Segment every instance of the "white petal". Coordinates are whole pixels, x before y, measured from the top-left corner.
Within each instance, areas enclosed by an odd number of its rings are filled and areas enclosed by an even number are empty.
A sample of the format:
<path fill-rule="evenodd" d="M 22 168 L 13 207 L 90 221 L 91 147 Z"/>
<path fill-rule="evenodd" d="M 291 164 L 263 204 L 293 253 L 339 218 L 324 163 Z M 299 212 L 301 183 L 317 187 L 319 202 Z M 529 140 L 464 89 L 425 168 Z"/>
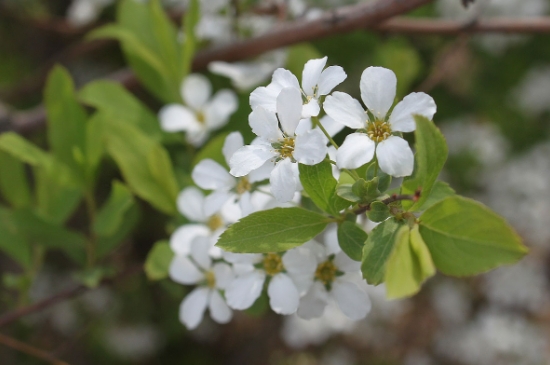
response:
<path fill-rule="evenodd" d="M 320 122 L 325 129 L 332 138 L 344 128 L 344 124 L 338 123 L 328 115 L 324 115 L 320 120 Z"/>
<path fill-rule="evenodd" d="M 235 186 L 236 180 L 232 175 L 230 175 L 226 169 L 218 163 L 211 159 L 204 159 L 195 166 L 192 172 L 192 178 L 196 185 L 203 189 L 207 190 L 230 189 Z"/>
<path fill-rule="evenodd" d="M 327 60 L 326 55 L 324 58 L 318 59 L 314 59 L 307 61 L 304 67 L 302 75 L 302 88 L 306 95 L 313 96 L 316 87 L 319 82 L 320 77 L 324 67 L 325 67 Z"/>
<path fill-rule="evenodd" d="M 366 317 L 371 308 L 371 303 L 368 295 L 353 283 L 337 279 L 334 281 L 331 292 L 331 296 L 335 299 L 341 311 L 349 318 L 353 320 L 359 320 Z"/>
<path fill-rule="evenodd" d="M 289 276 L 283 273 L 279 273 L 272 277 L 268 287 L 268 295 L 270 299 L 270 305 L 273 311 L 278 314 L 287 315 L 295 313 L 298 307 L 300 299 L 299 293 L 295 285 Z"/>
<path fill-rule="evenodd" d="M 331 95 L 327 96 L 323 105 L 326 114 L 335 121 L 353 129 L 358 129 L 366 127 L 367 116 L 363 108 L 359 102 L 346 93 L 339 92 L 335 92 Z"/>
<path fill-rule="evenodd" d="M 323 161 L 327 153 L 326 138 L 320 130 L 316 128 L 305 133 L 298 135 L 295 139 L 295 149 L 292 156 L 300 163 L 307 165 L 314 165 Z"/>
<path fill-rule="evenodd" d="M 335 224 L 330 224 L 327 228 L 324 233 L 324 241 L 327 255 L 336 254 L 342 251 L 339 245 L 337 234 L 338 226 Z"/>
<path fill-rule="evenodd" d="M 171 104 L 162 108 L 159 112 L 159 116 L 161 127 L 165 132 L 177 132 L 181 131 L 192 132 L 196 132 L 200 130 L 201 126 L 197 119 L 195 114 L 189 109 L 179 104 Z"/>
<path fill-rule="evenodd" d="M 290 87 L 291 88 L 284 88 L 279 94 L 277 98 L 277 113 L 282 129 L 287 136 L 294 136 L 296 128 L 301 119 L 302 111 L 302 103 L 301 94 L 299 89 Z"/>
<path fill-rule="evenodd" d="M 412 174 L 414 167 L 414 155 L 407 141 L 397 136 L 390 136 L 389 138 L 379 143 L 376 149 L 376 154 L 380 168 L 389 175 L 396 177 L 408 176 Z"/>
<path fill-rule="evenodd" d="M 196 222 L 205 222 L 206 218 L 207 218 L 204 213 L 204 196 L 202 192 L 197 188 L 193 187 L 187 187 L 178 195 L 177 200 L 177 206 L 180 213 L 190 220 Z"/>
<path fill-rule="evenodd" d="M 400 102 L 395 106 L 389 119 L 391 125 L 392 131 L 411 132 L 415 130 L 416 125 L 413 115 L 421 115 L 431 120 L 436 111 L 436 104 L 432 97 L 422 92 L 418 92 L 416 93 L 412 93 L 408 95 Z"/>
<path fill-rule="evenodd" d="M 192 291 L 183 301 L 180 306 L 179 315 L 180 321 L 190 330 L 195 329 L 201 322 L 208 303 L 209 290 L 205 288 L 199 287 Z"/>
<path fill-rule="evenodd" d="M 336 255 L 334 259 L 334 263 L 340 272 L 341 271 L 346 272 L 359 271 L 361 267 L 361 262 L 360 262 L 353 260 L 347 256 L 347 254 L 342 251 L 341 251 L 336 254 Z"/>
<path fill-rule="evenodd" d="M 199 124 L 199 129 L 195 131 L 190 131 L 186 133 L 186 140 L 187 142 L 195 147 L 199 147 L 203 145 L 205 143 L 209 136 L 209 132 L 206 128 L 204 124 Z"/>
<path fill-rule="evenodd" d="M 225 158 L 226 163 L 229 165 L 229 162 L 233 154 L 240 148 L 244 146 L 244 141 L 242 136 L 240 132 L 236 131 L 229 134 L 226 138 L 223 145 L 222 152 Z"/>
<path fill-rule="evenodd" d="M 190 107 L 196 111 L 201 110 L 204 105 L 205 105 L 211 94 L 211 85 L 209 80 L 205 76 L 198 74 L 190 74 L 184 81 L 181 89 L 182 97 L 186 104 Z"/>
<path fill-rule="evenodd" d="M 226 263 L 219 262 L 214 265 L 212 269 L 214 273 L 216 281 L 216 288 L 221 289 L 226 289 L 234 279 L 233 269 Z"/>
<path fill-rule="evenodd" d="M 319 85 L 317 95 L 326 95 L 330 93 L 334 88 L 345 80 L 347 76 L 342 67 L 338 66 L 330 66 L 324 70 L 321 74 L 319 81 Z"/>
<path fill-rule="evenodd" d="M 267 110 L 261 107 L 255 107 L 249 116 L 249 124 L 255 134 L 260 137 L 270 142 L 273 142 L 283 138 L 282 134 L 279 128 L 279 124 L 275 113 Z"/>
<path fill-rule="evenodd" d="M 297 79 L 295 75 L 288 70 L 281 68 L 278 69 L 273 72 L 272 82 L 271 85 L 273 85 L 274 89 L 279 92 L 283 89 L 288 87 L 295 88 L 299 90 L 300 86 Z"/>
<path fill-rule="evenodd" d="M 223 254 L 223 258 L 228 262 L 234 264 L 248 264 L 253 265 L 258 263 L 262 261 L 263 259 L 263 255 L 261 254 L 245 254 L 233 253 L 224 251 Z"/>
<path fill-rule="evenodd" d="M 272 112 L 276 112 L 276 99 L 280 91 L 280 88 L 273 87 L 267 86 L 269 87 L 258 87 L 251 93 L 250 98 L 250 105 L 252 109 L 254 109 L 259 106 L 263 108 Z"/>
<path fill-rule="evenodd" d="M 233 192 L 223 191 L 215 191 L 207 196 L 205 199 L 204 208 L 205 216 L 210 217 L 219 212 L 226 202 L 230 199 L 235 197 L 235 194 Z"/>
<path fill-rule="evenodd" d="M 292 162 L 287 158 L 277 163 L 275 167 L 272 171 L 270 176 L 271 192 L 276 199 L 280 202 L 286 202 L 291 201 L 297 188 L 297 184 L 292 168 Z"/>
<path fill-rule="evenodd" d="M 236 94 L 230 90 L 220 90 L 213 96 L 212 100 L 205 105 L 204 109 L 205 119 L 205 123 L 209 130 L 212 130 L 220 128 L 228 122 L 230 117 L 238 108 L 238 100 Z"/>
<path fill-rule="evenodd" d="M 384 119 L 388 111 L 393 104 L 396 93 L 397 80 L 395 74 L 391 70 L 381 67 L 369 67 L 362 72 L 360 84 L 361 96 L 364 103 L 377 119 Z"/>
<path fill-rule="evenodd" d="M 287 251 L 282 258 L 284 266 L 288 274 L 292 279 L 301 295 L 305 294 L 309 289 L 313 282 L 314 276 L 317 266 L 317 260 L 311 251 L 301 246 L 300 247 Z"/>
<path fill-rule="evenodd" d="M 268 160 L 263 165 L 249 173 L 248 178 L 250 183 L 259 182 L 268 179 L 275 165 L 272 161 Z"/>
<path fill-rule="evenodd" d="M 295 134 L 298 135 L 305 133 L 310 130 L 313 129 L 313 124 L 310 118 L 305 118 L 300 121 L 295 131 Z"/>
<path fill-rule="evenodd" d="M 210 314 L 213 320 L 219 323 L 223 324 L 227 323 L 231 320 L 232 316 L 232 311 L 227 305 L 225 301 L 217 290 L 212 290 L 211 293 L 209 305 Z"/>
<path fill-rule="evenodd" d="M 256 300 L 260 295 L 262 291 L 265 278 L 265 274 L 261 271 L 255 270 L 245 274 L 236 278 L 232 282 L 227 289 L 225 294 L 227 303 L 232 309 L 243 310 L 249 308 Z"/>
<path fill-rule="evenodd" d="M 338 168 L 345 168 L 354 169 L 359 167 L 372 160 L 375 149 L 375 143 L 366 134 L 360 133 L 352 133 L 347 136 L 343 143 L 337 151 L 336 160 Z"/>
<path fill-rule="evenodd" d="M 230 174 L 237 177 L 245 176 L 252 171 L 262 166 L 267 161 L 275 155 L 268 149 L 267 149 L 265 145 L 248 145 L 241 148 L 234 153 L 230 160 Z"/>
<path fill-rule="evenodd" d="M 178 283 L 187 285 L 191 284 L 195 284 L 204 279 L 204 275 L 192 262 L 187 256 L 177 255 L 172 259 L 169 268 L 169 275 L 172 280 Z"/>
<path fill-rule="evenodd" d="M 209 236 L 210 232 L 209 228 L 203 224 L 185 224 L 175 230 L 172 234 L 170 238 L 170 247 L 176 254 L 181 255 L 188 255 L 191 251 L 191 246 L 194 239 L 199 236 Z"/>
<path fill-rule="evenodd" d="M 243 218 L 244 217 L 258 210 L 254 207 L 254 206 L 251 200 L 251 194 L 248 190 L 242 194 L 241 195 L 239 199 L 239 206 L 241 210 L 241 214 Z"/>
<path fill-rule="evenodd" d="M 303 105 L 302 110 L 301 118 L 309 118 L 313 116 L 318 116 L 318 115 L 320 111 L 320 106 L 318 101 L 316 98 L 312 98 L 309 102 Z"/>
<path fill-rule="evenodd" d="M 327 305 L 328 295 L 322 283 L 318 282 L 314 282 L 310 289 L 307 293 L 300 301 L 299 307 L 297 311 L 298 316 L 304 319 L 309 319 L 321 317 L 323 315 L 326 305 Z"/>
<path fill-rule="evenodd" d="M 212 263 L 211 257 L 209 255 L 209 251 L 211 247 L 211 242 L 210 237 L 197 237 L 192 241 L 191 252 L 191 257 L 198 266 L 204 270 L 210 270 Z"/>

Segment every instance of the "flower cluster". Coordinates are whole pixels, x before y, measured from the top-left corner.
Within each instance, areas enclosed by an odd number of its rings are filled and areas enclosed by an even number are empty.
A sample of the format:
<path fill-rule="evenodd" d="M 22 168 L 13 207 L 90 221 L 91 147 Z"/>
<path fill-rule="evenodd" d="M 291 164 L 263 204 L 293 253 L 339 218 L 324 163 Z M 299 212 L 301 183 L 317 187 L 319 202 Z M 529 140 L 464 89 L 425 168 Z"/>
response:
<path fill-rule="evenodd" d="M 412 173 L 414 162 L 413 153 L 401 133 L 415 130 L 414 113 L 431 119 L 436 110 L 434 99 L 423 93 L 414 93 L 407 96 L 391 110 L 395 97 L 396 77 L 392 71 L 378 67 L 368 67 L 363 73 L 360 84 L 361 96 L 367 110 L 356 100 L 342 92 L 331 91 L 348 77 L 340 66 L 326 67 L 327 57 L 308 61 L 304 68 L 301 84 L 289 70 L 277 69 L 269 85 L 255 89 L 250 96 L 249 126 L 257 137 L 246 146 L 240 133 L 234 132 L 227 136 L 222 150 L 225 161 L 201 160 L 191 174 L 197 187 L 211 192 L 206 196 L 197 188 L 189 187 L 183 190 L 178 199 L 178 210 L 191 222 L 180 227 L 173 233 L 170 243 L 175 255 L 170 267 L 170 277 L 178 283 L 197 286 L 184 300 L 180 308 L 180 319 L 190 330 L 200 323 L 207 307 L 214 321 L 225 323 L 231 319 L 233 310 L 244 310 L 251 307 L 266 291 L 272 311 L 284 315 L 296 314 L 305 319 L 322 317 L 326 306 L 338 307 L 343 314 L 352 320 L 364 318 L 371 308 L 366 283 L 361 277 L 360 263 L 351 259 L 340 247 L 335 224 L 330 226 L 317 238 L 288 251 L 257 254 L 241 254 L 226 252 L 214 245 L 221 233 L 234 222 L 252 213 L 276 207 L 298 205 L 302 202 L 299 164 L 312 166 L 328 160 L 334 165 L 333 176 L 338 177 L 341 169 L 354 169 L 373 161 L 389 176 L 406 176 Z M 204 78 L 191 74 L 183 85 L 183 97 L 190 108 L 174 105 L 165 107 L 159 116 L 165 130 L 185 130 L 189 141 L 197 145 L 206 138 L 208 127 L 199 128 L 199 116 L 202 109 L 205 122 L 215 114 L 217 123 L 235 108 L 228 96 L 222 97 L 219 92 L 209 105 Z M 345 127 L 355 129 L 339 148 L 332 138 Z"/>

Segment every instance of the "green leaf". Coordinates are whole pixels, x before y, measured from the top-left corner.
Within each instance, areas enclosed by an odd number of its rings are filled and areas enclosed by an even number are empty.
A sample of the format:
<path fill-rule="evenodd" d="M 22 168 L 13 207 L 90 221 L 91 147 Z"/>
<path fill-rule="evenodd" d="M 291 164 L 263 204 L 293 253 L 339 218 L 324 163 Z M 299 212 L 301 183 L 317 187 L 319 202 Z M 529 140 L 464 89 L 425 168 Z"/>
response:
<path fill-rule="evenodd" d="M 87 287 L 92 289 L 98 287 L 101 283 L 103 279 L 115 276 L 115 270 L 111 267 L 92 267 L 94 268 L 87 269 L 79 272 L 74 275 L 75 279 L 80 282 Z"/>
<path fill-rule="evenodd" d="M 336 188 L 336 194 L 341 198 L 346 200 L 350 202 L 359 202 L 360 198 L 355 194 L 354 194 L 352 189 L 353 185 L 351 184 L 338 184 Z"/>
<path fill-rule="evenodd" d="M 56 66 L 50 73 L 45 87 L 44 96 L 48 122 L 48 139 L 49 145 L 56 159 L 64 163 L 77 173 L 84 171 L 82 157 L 85 151 L 86 129 L 87 115 L 84 109 L 78 102 L 76 98 L 73 81 L 67 70 L 60 66 Z"/>
<path fill-rule="evenodd" d="M 387 291 L 387 299 L 395 299 L 411 296 L 419 291 L 422 283 L 428 278 L 435 274 L 435 267 L 428 249 L 419 233 L 418 225 L 415 225 L 411 231 L 407 225 L 400 228 L 395 238 L 395 246 L 387 262 L 385 278 L 385 283 Z"/>
<path fill-rule="evenodd" d="M 178 78 L 180 82 L 183 78 L 183 74 L 179 71 L 183 69 L 180 57 L 178 37 L 178 32 L 170 19 L 165 12 L 161 4 L 161 0 L 152 0 L 148 2 L 149 12 L 152 26 L 150 30 L 153 32 L 155 43 L 161 57 L 165 64 L 169 69 L 171 75 Z M 193 8 L 188 8 L 187 11 L 193 11 Z"/>
<path fill-rule="evenodd" d="M 338 241 L 341 248 L 350 258 L 357 261 L 361 261 L 362 257 L 363 248 L 368 237 L 367 233 L 359 226 L 355 222 L 345 221 L 338 226 L 337 237 L 338 235 Z"/>
<path fill-rule="evenodd" d="M 176 214 L 175 204 L 178 192 L 177 184 L 168 154 L 164 148 L 158 143 L 149 138 L 136 128 L 126 124 L 111 124 L 106 127 L 107 132 L 105 136 L 107 143 L 107 150 L 120 168 L 127 183 L 135 193 L 158 209 L 168 214 Z"/>
<path fill-rule="evenodd" d="M 299 164 L 300 180 L 305 190 L 314 203 L 322 210 L 331 214 L 336 214 L 339 212 L 334 212 L 331 208 L 331 199 L 334 194 L 337 183 L 336 179 L 333 177 L 331 164 L 327 161 L 324 161 L 318 164 L 310 166 L 310 165 Z"/>
<path fill-rule="evenodd" d="M 7 209 L 0 207 L 0 250 L 6 254 L 24 268 L 30 268 L 32 264 L 31 246 L 25 236 L 19 232 L 17 224 L 13 217 L 12 212 Z"/>
<path fill-rule="evenodd" d="M 372 163 L 368 165 L 366 173 L 366 180 L 371 180 L 377 177 L 378 179 L 378 183 L 377 188 L 381 194 L 385 192 L 389 187 L 391 183 L 392 179 L 391 175 L 389 175 L 384 172 L 378 167 L 377 163 Z M 375 172 L 378 174 L 375 176 Z"/>
<path fill-rule="evenodd" d="M 504 219 L 480 203 L 463 197 L 453 196 L 444 199 L 429 208 L 420 216 L 420 234 L 428 247 L 436 267 L 442 272 L 449 275 L 460 276 L 479 274 L 501 265 L 515 263 L 526 254 L 528 250 L 522 243 L 520 238 L 507 223 Z"/>
<path fill-rule="evenodd" d="M 219 239 L 217 245 L 226 251 L 240 253 L 256 253 L 279 252 L 285 251 L 300 245 L 312 239 L 324 229 L 328 223 L 328 219 L 323 215 L 297 207 L 290 208 L 276 208 L 269 210 L 257 212 L 243 218 L 228 228 Z"/>
<path fill-rule="evenodd" d="M 368 203 L 381 195 L 380 191 L 378 189 L 378 178 L 376 177 L 368 181 L 363 180 L 365 179 L 360 179 L 355 182 L 352 186 L 352 193 L 360 198 L 360 202 Z"/>
<path fill-rule="evenodd" d="M 128 210 L 124 214 L 121 222 L 114 233 L 110 236 L 99 236 L 97 240 L 96 253 L 97 258 L 101 258 L 110 253 L 124 242 L 127 237 L 133 232 L 140 218 L 140 210 L 136 204 L 132 204 Z"/>
<path fill-rule="evenodd" d="M 0 151 L 0 193 L 11 206 L 15 208 L 22 208 L 30 206 L 32 203 L 31 193 L 28 181 L 25 172 L 24 165 L 19 160 L 4 152 Z"/>
<path fill-rule="evenodd" d="M 389 206 L 379 201 L 374 201 L 369 205 L 369 209 L 366 213 L 369 219 L 374 222 L 381 222 L 385 220 L 390 217 L 390 211 Z"/>
<path fill-rule="evenodd" d="M 361 269 L 364 277 L 369 284 L 373 285 L 377 285 L 383 282 L 385 273 L 385 269 L 386 263 L 393 249 L 398 231 L 404 224 L 392 218 L 385 221 L 380 224 L 370 233 L 363 249 L 363 253 Z"/>
<path fill-rule="evenodd" d="M 86 130 L 86 149 L 85 153 L 86 161 L 86 179 L 88 187 L 88 190 L 92 190 L 95 183 L 97 171 L 105 151 L 103 136 L 103 126 L 107 117 L 102 112 L 97 112 L 89 119 Z"/>
<path fill-rule="evenodd" d="M 404 179 L 401 192 L 403 194 L 413 194 L 417 189 L 421 189 L 421 196 L 416 202 L 406 201 L 402 202 L 403 207 L 410 211 L 417 211 L 424 203 L 428 198 L 439 174 L 444 165 L 447 158 L 448 151 L 444 136 L 442 134 L 433 122 L 422 116 L 416 115 L 415 145 L 416 149 L 415 160 L 415 166 L 413 175 Z"/>
<path fill-rule="evenodd" d="M 97 109 L 102 112 L 108 115 L 113 121 L 129 123 L 136 126 L 151 138 L 160 141 L 162 137 L 162 131 L 156 115 L 146 106 L 131 93 L 119 84 L 112 81 L 100 80 L 87 84 L 79 93 L 79 97 L 82 102 Z"/>
<path fill-rule="evenodd" d="M 435 183 L 428 197 L 424 202 L 419 208 L 420 209 L 425 210 L 447 197 L 455 195 L 455 191 L 447 183 L 438 180 Z"/>
<path fill-rule="evenodd" d="M 46 173 L 41 169 L 35 167 L 34 172 L 36 186 L 35 186 L 37 213 L 40 217 L 50 222 L 57 224 L 61 224 L 69 218 L 78 206 L 81 200 L 82 196 L 80 189 L 69 187 L 62 185 L 52 177 L 53 169 L 50 173 Z"/>
<path fill-rule="evenodd" d="M 199 0 L 191 0 L 183 20 L 185 39 L 183 43 L 182 56 L 182 79 L 186 77 L 190 72 L 197 42 L 195 32 L 196 26 L 200 19 L 200 4 Z"/>
<path fill-rule="evenodd" d="M 144 265 L 144 269 L 148 279 L 154 281 L 163 279 L 168 276 L 169 267 L 172 260 L 174 256 L 174 254 L 167 241 L 157 241 L 154 245 L 148 254 Z"/>
<path fill-rule="evenodd" d="M 112 187 L 110 196 L 99 212 L 93 226 L 94 232 L 100 236 L 111 236 L 116 232 L 122 223 L 125 214 L 131 207 L 134 203 L 133 195 L 125 185 L 117 181 L 114 181 Z"/>

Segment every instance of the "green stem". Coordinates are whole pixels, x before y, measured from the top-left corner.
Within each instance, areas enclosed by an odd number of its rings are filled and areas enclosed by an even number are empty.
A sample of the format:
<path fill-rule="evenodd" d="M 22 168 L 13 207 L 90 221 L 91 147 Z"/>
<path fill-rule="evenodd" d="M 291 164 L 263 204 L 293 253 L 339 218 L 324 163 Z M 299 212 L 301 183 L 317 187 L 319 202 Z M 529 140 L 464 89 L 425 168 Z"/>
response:
<path fill-rule="evenodd" d="M 339 147 L 329 134 L 324 127 L 320 122 L 318 117 L 311 117 L 311 119 L 314 125 L 318 126 L 328 139 L 333 146 L 337 149 L 339 148 Z"/>

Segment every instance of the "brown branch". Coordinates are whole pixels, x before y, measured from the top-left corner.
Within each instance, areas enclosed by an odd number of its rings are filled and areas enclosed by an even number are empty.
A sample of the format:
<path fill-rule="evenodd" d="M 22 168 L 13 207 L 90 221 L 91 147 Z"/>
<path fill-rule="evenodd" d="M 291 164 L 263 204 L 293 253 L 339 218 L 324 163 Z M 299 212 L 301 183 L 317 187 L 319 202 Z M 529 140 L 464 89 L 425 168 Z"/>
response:
<path fill-rule="evenodd" d="M 327 12 L 318 19 L 307 21 L 300 20 L 291 22 L 267 34 L 252 39 L 198 52 L 194 60 L 192 70 L 197 71 L 204 70 L 211 61 L 218 60 L 232 62 L 256 56 L 271 50 L 301 42 L 314 40 L 327 36 L 372 27 L 389 18 L 407 12 L 434 0 L 378 0 L 377 2 L 344 7 Z M 32 132 L 45 124 L 45 114 L 42 107 L 38 107 L 30 112 L 14 112 L 0 113 L 0 131 L 11 130 L 24 134 Z M 139 83 L 133 73 L 128 68 L 106 77 L 116 80 L 129 89 L 137 87 Z"/>
<path fill-rule="evenodd" d="M 90 288 L 83 285 L 79 285 L 60 292 L 52 296 L 28 306 L 10 312 L 0 317 L 0 328 L 16 321 L 22 317 L 45 309 L 56 304 L 75 297 L 88 291 Z M 113 279 L 106 279 L 102 281 L 100 285 L 108 285 L 140 273 L 142 270 L 142 264 L 129 269 Z"/>
<path fill-rule="evenodd" d="M 420 198 L 421 194 L 421 190 L 420 188 L 415 191 L 414 195 L 402 195 L 394 194 L 386 199 L 379 201 L 386 205 L 388 205 L 394 202 L 406 200 L 410 200 L 416 202 Z M 352 212 L 357 215 L 360 215 L 370 210 L 370 206 L 372 203 L 367 204 L 359 204 L 357 209 Z"/>
<path fill-rule="evenodd" d="M 377 31 L 393 33 L 416 34 L 453 35 L 465 33 L 546 33 L 550 32 L 550 17 L 510 18 L 496 18 L 479 20 L 472 23 L 466 23 L 458 21 L 439 19 L 404 18 L 400 17 L 389 20 L 375 27 Z"/>
<path fill-rule="evenodd" d="M 34 347 L 10 337 L 0 333 L 0 343 L 6 346 L 29 355 L 42 360 L 49 363 L 53 365 L 69 365 L 68 363 L 58 359 L 52 355 L 45 351 Z"/>

